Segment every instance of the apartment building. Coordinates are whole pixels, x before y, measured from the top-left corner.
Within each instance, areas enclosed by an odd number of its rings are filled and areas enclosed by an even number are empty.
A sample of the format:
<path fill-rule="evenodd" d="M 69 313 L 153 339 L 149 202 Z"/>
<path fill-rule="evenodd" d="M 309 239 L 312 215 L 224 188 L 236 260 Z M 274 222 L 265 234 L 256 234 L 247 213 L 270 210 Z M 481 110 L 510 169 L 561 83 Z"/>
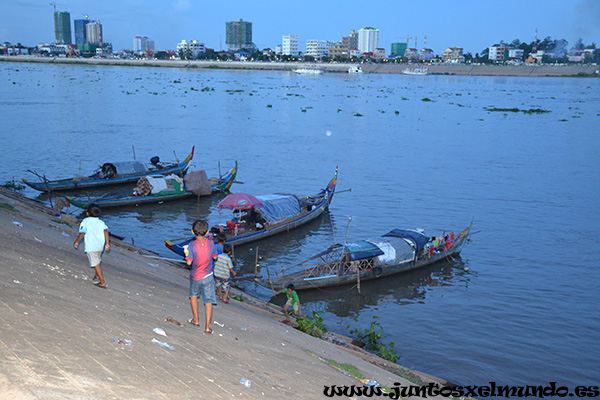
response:
<path fill-rule="evenodd" d="M 299 55 L 299 39 L 298 35 L 283 35 L 282 42 L 282 55 L 286 55 L 297 56 Z"/>

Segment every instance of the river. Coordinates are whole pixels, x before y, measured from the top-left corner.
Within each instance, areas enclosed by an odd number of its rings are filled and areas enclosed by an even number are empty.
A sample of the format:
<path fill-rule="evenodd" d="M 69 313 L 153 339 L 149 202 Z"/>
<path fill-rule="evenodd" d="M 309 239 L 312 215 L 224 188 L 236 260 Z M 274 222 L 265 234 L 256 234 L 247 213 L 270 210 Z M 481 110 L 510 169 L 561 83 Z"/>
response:
<path fill-rule="evenodd" d="M 402 364 L 461 384 L 501 383 L 538 385 L 553 381 L 569 386 L 598 384 L 600 373 L 600 308 L 598 238 L 600 180 L 597 172 L 600 149 L 600 78 L 553 78 L 323 74 L 319 76 L 294 75 L 288 72 L 165 69 L 100 66 L 0 63 L 0 101 L 2 113 L 0 183 L 34 177 L 28 168 L 53 179 L 88 173 L 107 161 L 136 159 L 146 161 L 157 154 L 162 160 L 182 159 L 196 146 L 192 169 L 205 169 L 211 177 L 239 162 L 239 181 L 231 190 L 263 195 L 278 192 L 314 194 L 325 186 L 339 166 L 338 191 L 328 214 L 306 226 L 274 238 L 235 248 L 241 288 L 267 301 L 272 295 L 254 281 L 255 257 L 259 256 L 258 276 L 293 265 L 338 242 L 379 236 L 394 228 L 424 228 L 429 235 L 465 228 L 472 219 L 474 234 L 457 261 L 362 285 L 360 296 L 353 287 L 299 293 L 305 313 L 319 312 L 329 330 L 349 335 L 347 328 L 368 327 L 375 315 L 382 326 L 384 343 L 394 343 Z M 167 257 L 173 257 L 163 240 L 187 234 L 195 217 L 207 218 L 210 224 L 226 221 L 228 214 L 216 208 L 221 196 L 106 212 L 103 216 L 112 232 Z M 44 198 L 29 187 L 22 192 L 31 198 Z M 549 111 L 529 114 L 518 110 Z"/>

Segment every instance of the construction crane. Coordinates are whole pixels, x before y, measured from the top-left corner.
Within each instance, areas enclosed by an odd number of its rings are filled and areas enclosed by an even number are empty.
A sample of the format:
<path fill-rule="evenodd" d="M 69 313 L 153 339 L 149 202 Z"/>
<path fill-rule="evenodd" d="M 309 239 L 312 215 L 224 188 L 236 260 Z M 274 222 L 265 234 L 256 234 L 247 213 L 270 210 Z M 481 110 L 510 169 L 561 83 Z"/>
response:
<path fill-rule="evenodd" d="M 49 4 L 52 5 L 53 5 L 54 9 L 54 13 L 56 13 L 57 9 L 56 8 L 57 5 L 61 6 L 65 6 L 65 4 L 58 4 L 54 2 Z"/>

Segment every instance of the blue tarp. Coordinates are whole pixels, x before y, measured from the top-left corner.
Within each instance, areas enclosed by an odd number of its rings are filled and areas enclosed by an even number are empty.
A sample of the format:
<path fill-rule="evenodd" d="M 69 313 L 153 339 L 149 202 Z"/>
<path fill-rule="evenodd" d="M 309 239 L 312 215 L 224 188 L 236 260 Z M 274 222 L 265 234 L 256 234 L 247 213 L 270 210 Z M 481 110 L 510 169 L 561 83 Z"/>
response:
<path fill-rule="evenodd" d="M 255 208 L 269 223 L 273 224 L 298 215 L 300 214 L 300 205 L 298 199 L 292 195 L 264 195 L 255 197 L 264 204 L 260 207 Z"/>
<path fill-rule="evenodd" d="M 423 248 L 428 241 L 428 237 L 416 231 L 408 230 L 395 229 L 384 235 L 384 237 L 397 237 L 411 240 L 415 245 L 417 253 Z"/>
<path fill-rule="evenodd" d="M 380 248 L 373 244 L 364 240 L 353 243 L 349 243 L 345 245 L 346 250 L 350 253 L 352 262 L 353 261 L 370 258 L 378 256 L 385 254 Z"/>

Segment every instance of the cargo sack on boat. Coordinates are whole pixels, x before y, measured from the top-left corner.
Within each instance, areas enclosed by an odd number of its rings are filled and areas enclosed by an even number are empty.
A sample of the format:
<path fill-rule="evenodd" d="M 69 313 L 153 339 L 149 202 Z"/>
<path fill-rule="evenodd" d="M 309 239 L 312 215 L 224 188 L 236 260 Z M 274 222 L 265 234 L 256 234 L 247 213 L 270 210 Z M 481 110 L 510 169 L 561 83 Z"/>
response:
<path fill-rule="evenodd" d="M 138 196 L 149 196 L 152 190 L 152 187 L 146 178 L 147 177 L 143 177 L 138 180 L 136 188 L 134 190 L 135 195 Z"/>
<path fill-rule="evenodd" d="M 194 194 L 198 196 L 210 195 L 212 192 L 211 185 L 204 170 L 198 170 L 196 171 L 191 171 L 186 174 L 184 179 L 185 185 L 186 190 L 190 191 Z"/>

